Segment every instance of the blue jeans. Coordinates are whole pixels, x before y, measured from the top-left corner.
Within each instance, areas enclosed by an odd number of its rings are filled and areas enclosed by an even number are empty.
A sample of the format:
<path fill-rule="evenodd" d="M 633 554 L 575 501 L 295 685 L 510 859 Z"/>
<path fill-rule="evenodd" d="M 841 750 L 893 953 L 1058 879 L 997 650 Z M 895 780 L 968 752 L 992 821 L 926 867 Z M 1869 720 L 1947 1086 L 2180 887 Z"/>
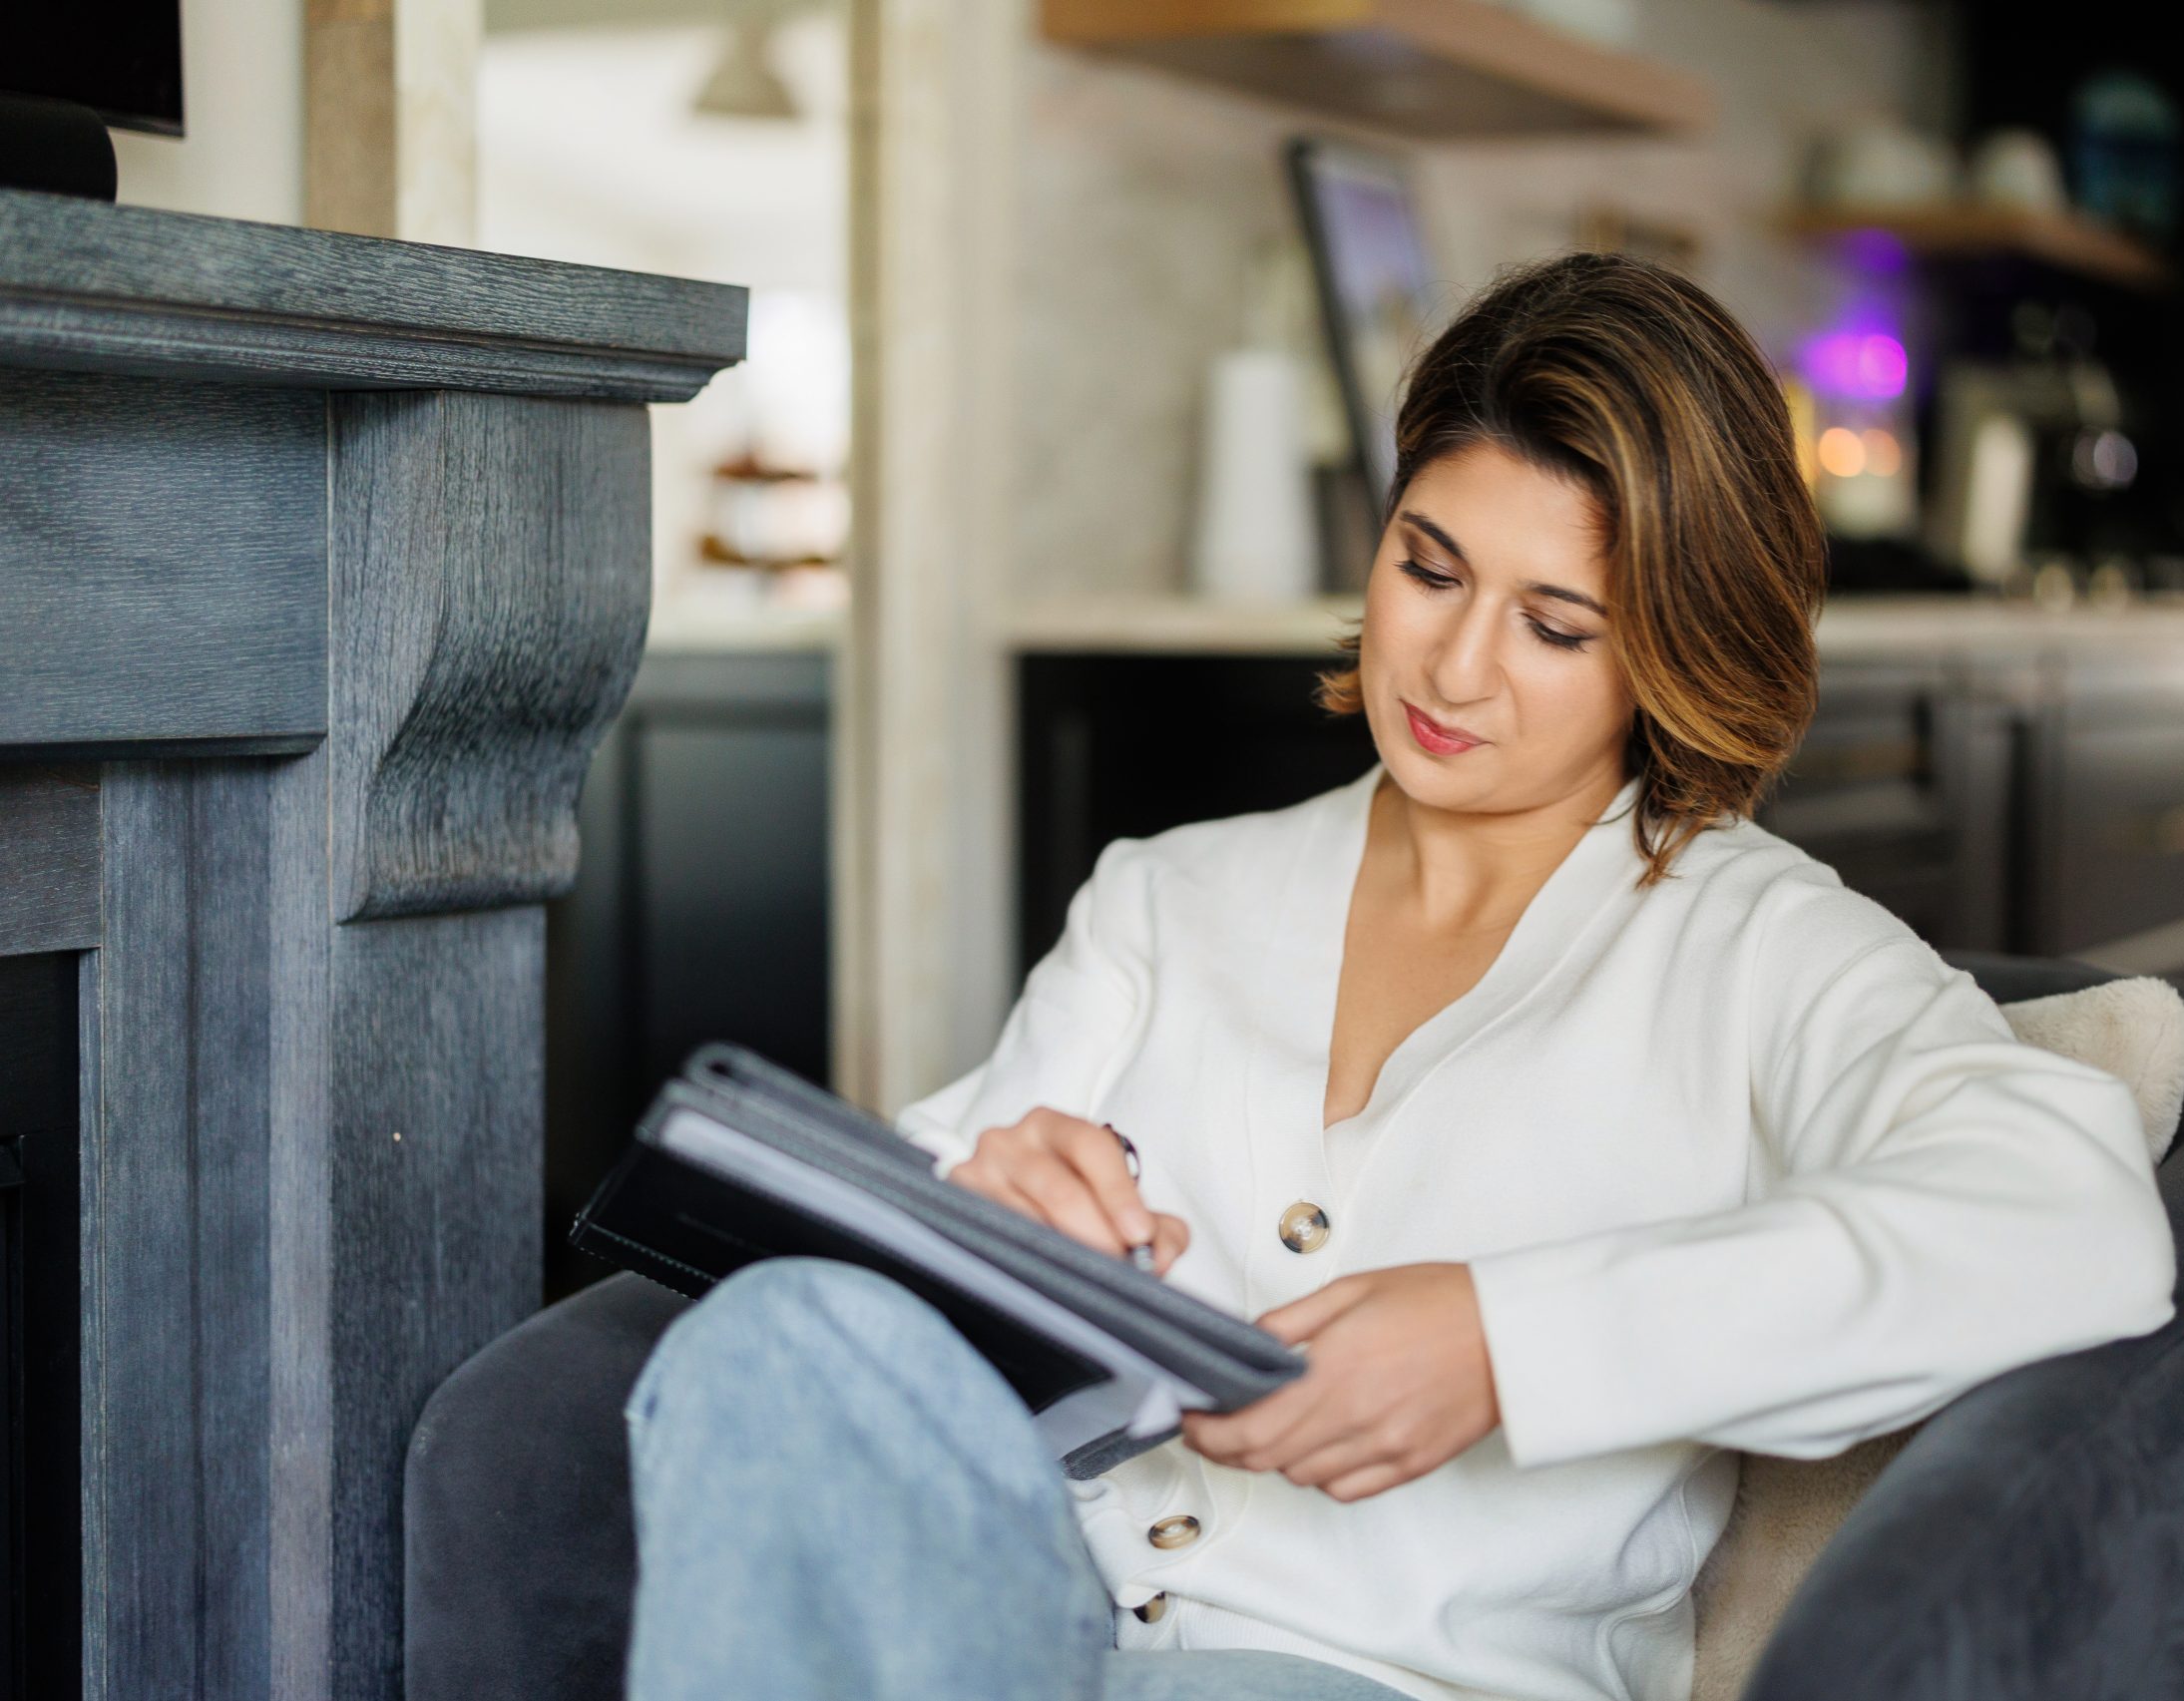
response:
<path fill-rule="evenodd" d="M 1111 1603 L 1081 1536 L 1067 1485 L 1019 1396 L 932 1306 L 892 1280 L 856 1265 L 815 1258 L 779 1258 L 744 1267 L 677 1319 L 657 1344 L 628 1401 L 640 1560 L 627 1693 L 632 1701 L 1384 1701 L 1400 1692 L 1349 1670 L 1295 1655 L 1255 1650 L 1116 1650 Z"/>

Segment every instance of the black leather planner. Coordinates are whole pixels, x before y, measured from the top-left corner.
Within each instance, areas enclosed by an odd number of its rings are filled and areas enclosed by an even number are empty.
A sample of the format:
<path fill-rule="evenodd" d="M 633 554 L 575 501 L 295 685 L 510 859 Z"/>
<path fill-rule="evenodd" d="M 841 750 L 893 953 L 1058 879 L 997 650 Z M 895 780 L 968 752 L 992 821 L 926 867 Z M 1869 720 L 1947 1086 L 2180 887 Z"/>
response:
<path fill-rule="evenodd" d="M 735 1269 L 766 1256 L 826 1256 L 864 1265 L 892 1277 L 939 1309 L 1025 1400 L 1068 1477 L 1088 1479 L 1177 1434 L 1181 1409 L 1232 1410 L 1260 1398 L 1304 1370 L 1305 1357 L 1270 1334 L 1022 1213 L 932 1175 L 933 1158 L 881 1120 L 743 1047 L 704 1046 L 658 1093 L 629 1149 L 576 1219 L 571 1238 L 579 1247 L 695 1299 Z"/>

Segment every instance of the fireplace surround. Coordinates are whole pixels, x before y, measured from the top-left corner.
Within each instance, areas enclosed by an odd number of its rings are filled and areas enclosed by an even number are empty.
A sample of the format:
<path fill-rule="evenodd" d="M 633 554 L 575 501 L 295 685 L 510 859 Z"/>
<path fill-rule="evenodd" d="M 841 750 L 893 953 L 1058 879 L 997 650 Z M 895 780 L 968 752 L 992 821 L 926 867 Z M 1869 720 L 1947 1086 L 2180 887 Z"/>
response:
<path fill-rule="evenodd" d="M 541 1265 L 543 904 L 573 877 L 577 786 L 636 669 L 650 597 L 650 402 L 685 399 L 743 352 L 742 289 L 418 244 L 0 191 L 0 1188 L 9 1305 L 5 1692 L 114 1701 L 399 1695 L 402 1454 L 426 1394 L 471 1352 L 537 1308 Z"/>

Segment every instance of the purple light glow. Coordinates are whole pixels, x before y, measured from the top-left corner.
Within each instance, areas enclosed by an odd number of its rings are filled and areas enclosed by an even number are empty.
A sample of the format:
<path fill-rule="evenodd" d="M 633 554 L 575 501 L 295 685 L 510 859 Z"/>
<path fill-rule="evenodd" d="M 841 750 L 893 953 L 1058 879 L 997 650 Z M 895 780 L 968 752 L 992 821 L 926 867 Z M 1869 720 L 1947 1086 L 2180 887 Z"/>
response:
<path fill-rule="evenodd" d="M 1884 333 L 1847 331 L 1832 332 L 1812 340 L 1804 349 L 1801 365 L 1813 389 L 1827 394 L 1872 399 L 1896 397 L 1905 391 L 1909 365 L 1903 344 L 1895 337 Z"/>
<path fill-rule="evenodd" d="M 1910 251 L 1904 241 L 1894 233 L 1880 228 L 1865 228 L 1847 232 L 1842 241 L 1843 250 L 1855 265 L 1870 274 L 1893 275 L 1904 272 L 1910 264 Z"/>

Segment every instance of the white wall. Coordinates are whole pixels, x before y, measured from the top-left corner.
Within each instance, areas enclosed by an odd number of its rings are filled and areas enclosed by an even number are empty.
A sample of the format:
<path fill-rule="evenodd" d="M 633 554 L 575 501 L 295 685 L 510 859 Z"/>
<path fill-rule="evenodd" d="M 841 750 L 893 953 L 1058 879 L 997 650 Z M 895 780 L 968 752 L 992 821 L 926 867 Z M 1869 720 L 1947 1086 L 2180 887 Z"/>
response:
<path fill-rule="evenodd" d="M 478 244 L 492 250 L 745 285 L 753 290 L 749 361 L 718 376 L 690 403 L 653 406 L 655 598 L 669 596 L 697 570 L 696 541 L 710 526 L 711 467 L 757 411 L 778 423 L 796 398 L 779 393 L 801 382 L 817 418 L 812 436 L 847 439 L 846 233 L 847 229 L 846 50 L 840 18 L 809 14 L 786 25 L 775 39 L 774 67 L 800 104 L 796 120 L 752 120 L 692 111 L 692 103 L 725 48 L 718 24 L 657 22 L 628 27 L 602 24 L 490 34 L 481 53 L 478 108 Z"/>
<path fill-rule="evenodd" d="M 301 223 L 303 213 L 303 0 L 183 0 L 185 138 L 114 131 L 120 203 L 290 224 Z"/>
<path fill-rule="evenodd" d="M 843 287 L 847 189 L 842 35 L 839 20 L 811 16 L 782 31 L 776 42 L 775 66 L 807 110 L 793 122 L 731 118 L 691 110 L 724 45 L 723 31 L 705 24 L 603 25 L 487 36 L 482 56 L 478 112 L 481 245 L 498 250 L 761 287 L 816 287 L 839 296 Z"/>

